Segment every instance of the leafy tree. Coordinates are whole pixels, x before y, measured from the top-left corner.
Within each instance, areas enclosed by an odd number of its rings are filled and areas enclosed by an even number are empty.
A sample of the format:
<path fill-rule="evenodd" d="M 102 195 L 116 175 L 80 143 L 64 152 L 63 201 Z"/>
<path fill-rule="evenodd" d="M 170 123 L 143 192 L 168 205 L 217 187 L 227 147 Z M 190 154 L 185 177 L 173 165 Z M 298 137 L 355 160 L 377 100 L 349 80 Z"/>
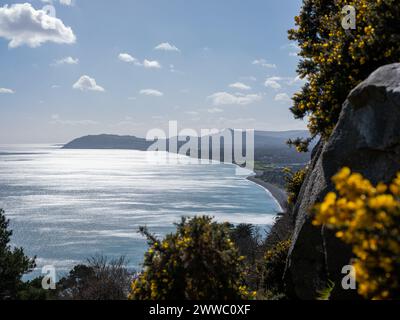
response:
<path fill-rule="evenodd" d="M 231 232 L 230 236 L 235 245 L 239 251 L 239 255 L 244 257 L 243 263 L 244 262 L 246 277 L 246 283 L 249 288 L 253 291 L 257 291 L 259 283 L 259 276 L 257 268 L 257 262 L 262 256 L 265 250 L 263 240 L 257 227 L 253 225 L 249 224 L 239 224 L 235 226 L 231 225 Z"/>
<path fill-rule="evenodd" d="M 146 228 L 141 228 L 141 232 L 147 236 L 150 247 L 145 256 L 143 272 L 133 281 L 130 298 L 137 300 L 178 300 L 187 299 L 192 300 L 247 299 L 253 297 L 249 292 L 245 284 L 245 277 L 243 260 L 230 236 L 229 224 L 220 224 L 213 222 L 210 217 L 197 217 L 190 219 L 182 218 L 182 221 L 178 224 L 176 233 L 167 236 L 161 242 L 148 232 Z"/>
<path fill-rule="evenodd" d="M 231 233 L 230 235 L 232 240 L 235 244 L 238 249 L 241 256 L 245 256 L 247 261 L 251 263 L 254 263 L 257 257 L 259 252 L 260 242 L 260 237 L 258 231 L 254 225 L 248 224 L 240 224 L 236 226 L 232 226 Z"/>
<path fill-rule="evenodd" d="M 294 96 L 294 106 L 290 109 L 296 118 L 309 117 L 309 128 L 313 136 L 320 135 L 325 139 L 329 137 L 338 119 L 344 101 L 351 90 L 379 67 L 383 65 L 400 61 L 400 6 L 397 0 L 303 0 L 303 4 L 300 14 L 295 18 L 296 28 L 289 31 L 289 39 L 297 41 L 302 59 L 298 67 L 298 74 L 307 81 L 301 91 Z M 345 30 L 342 26 L 343 15 L 341 10 L 347 5 L 353 5 L 356 10 L 356 30 Z M 307 149 L 309 140 L 298 140 L 292 141 L 301 152 Z"/>
<path fill-rule="evenodd" d="M 22 283 L 21 279 L 23 275 L 31 271 L 35 266 L 35 258 L 31 259 L 25 255 L 22 248 L 12 248 L 9 244 L 12 231 L 8 230 L 9 222 L 6 218 L 2 209 L 0 209 L 0 300 L 9 299 L 16 299 L 18 294 L 18 290 L 22 287 Z"/>
<path fill-rule="evenodd" d="M 131 274 L 126 267 L 126 261 L 124 257 L 110 261 L 107 257 L 101 256 L 96 256 L 89 259 L 87 264 L 77 265 L 70 272 L 68 276 L 61 279 L 57 284 L 57 295 L 59 299 L 72 300 L 126 300 L 129 290 L 131 279 Z"/>

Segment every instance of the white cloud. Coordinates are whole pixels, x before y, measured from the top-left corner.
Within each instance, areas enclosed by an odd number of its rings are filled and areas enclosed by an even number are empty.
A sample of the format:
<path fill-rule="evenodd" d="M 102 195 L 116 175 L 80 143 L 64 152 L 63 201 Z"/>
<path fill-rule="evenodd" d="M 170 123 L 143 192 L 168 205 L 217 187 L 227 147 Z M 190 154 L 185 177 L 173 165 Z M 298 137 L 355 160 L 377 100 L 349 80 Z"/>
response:
<path fill-rule="evenodd" d="M 253 65 L 259 65 L 266 68 L 272 68 L 274 69 L 278 67 L 274 64 L 268 63 L 267 62 L 265 59 L 257 59 L 252 62 Z"/>
<path fill-rule="evenodd" d="M 0 94 L 14 94 L 15 92 L 14 90 L 6 88 L 0 88 Z"/>
<path fill-rule="evenodd" d="M 264 82 L 265 87 L 270 88 L 277 90 L 281 88 L 281 84 L 278 82 L 282 80 L 282 78 L 280 77 L 270 77 L 266 79 L 265 84 Z"/>
<path fill-rule="evenodd" d="M 118 57 L 118 59 L 124 62 L 131 63 L 132 63 L 138 66 L 141 66 L 141 63 L 134 57 L 127 53 L 120 53 Z"/>
<path fill-rule="evenodd" d="M 154 49 L 156 50 L 167 51 L 171 51 L 180 52 L 180 51 L 176 46 L 171 44 L 167 42 L 166 43 L 162 43 L 155 47 Z"/>
<path fill-rule="evenodd" d="M 70 56 L 68 57 L 66 57 L 55 61 L 54 65 L 61 65 L 66 64 L 75 65 L 79 63 L 79 59 L 75 58 L 75 59 Z"/>
<path fill-rule="evenodd" d="M 138 59 L 136 59 L 129 54 L 127 53 L 120 53 L 118 57 L 119 59 L 120 60 L 124 62 L 133 62 L 137 60 Z"/>
<path fill-rule="evenodd" d="M 141 66 L 148 69 L 158 69 L 162 68 L 161 64 L 157 61 L 153 61 L 145 59 L 142 64 L 138 59 L 127 53 L 121 53 L 118 55 L 118 59 L 124 62 L 128 63 L 132 63 L 137 66 Z"/>
<path fill-rule="evenodd" d="M 291 100 L 287 93 L 280 93 L 275 96 L 275 101 L 284 102 L 290 102 Z"/>
<path fill-rule="evenodd" d="M 6 5 L 0 8 L 0 36 L 10 41 L 8 46 L 11 48 L 15 48 L 23 45 L 27 45 L 33 48 L 38 47 L 44 43 L 50 42 L 70 44 L 75 43 L 76 38 L 71 28 L 64 25 L 63 21 L 55 17 L 53 17 L 43 10 L 35 10 L 30 3 L 25 3 L 23 4 L 15 4 L 10 6 Z"/>
<path fill-rule="evenodd" d="M 58 0 L 61 5 L 68 6 L 73 6 L 73 1 L 71 0 Z M 52 4 L 53 2 L 53 0 L 45 0 L 41 0 L 41 2 Z M 55 1 L 57 0 L 54 0 Z"/>
<path fill-rule="evenodd" d="M 299 84 L 301 85 L 305 83 L 306 81 L 306 79 L 305 78 L 301 78 L 300 75 L 297 76 L 293 78 L 290 78 L 288 82 L 289 85 L 294 85 Z"/>
<path fill-rule="evenodd" d="M 250 94 L 246 95 L 238 94 L 232 94 L 225 92 L 217 92 L 207 98 L 212 99 L 213 103 L 215 106 L 224 105 L 248 105 L 256 102 L 261 100 L 262 96 L 258 94 Z"/>
<path fill-rule="evenodd" d="M 61 5 L 68 6 L 73 6 L 73 1 L 71 0 L 58 0 Z M 53 0 L 45 0 L 41 0 L 41 2 L 52 4 L 53 2 Z M 57 0 L 54 0 L 55 1 Z"/>
<path fill-rule="evenodd" d="M 145 59 L 143 63 L 143 66 L 146 68 L 151 68 L 160 69 L 161 67 L 160 63 L 157 61 L 152 61 Z"/>
<path fill-rule="evenodd" d="M 229 87 L 240 90 L 245 90 L 243 91 L 251 90 L 251 87 L 245 84 L 240 82 L 235 82 L 237 83 L 230 84 Z"/>
<path fill-rule="evenodd" d="M 282 49 L 287 49 L 291 52 L 289 52 L 289 56 L 296 57 L 297 57 L 301 50 L 299 46 L 297 44 L 293 43 L 290 43 L 282 47 Z"/>
<path fill-rule="evenodd" d="M 292 77 L 285 77 L 273 76 L 275 77 L 270 77 L 266 79 L 265 84 L 264 82 L 265 87 L 270 88 L 277 90 L 282 88 L 282 85 L 290 86 L 294 86 L 301 85 L 306 82 L 305 81 L 305 80 L 300 78 L 300 76 Z"/>
<path fill-rule="evenodd" d="M 209 113 L 213 113 L 211 114 L 216 113 L 220 113 L 224 111 L 223 109 L 219 108 L 211 108 L 207 110 L 208 112 Z"/>
<path fill-rule="evenodd" d="M 102 92 L 106 90 L 102 87 L 98 85 L 97 86 L 96 80 L 86 75 L 84 75 L 80 77 L 80 78 L 73 86 L 74 89 L 84 91 L 95 91 Z"/>
<path fill-rule="evenodd" d="M 181 71 L 176 69 L 175 66 L 176 65 L 170 64 L 169 67 L 169 69 L 171 73 L 183 74 L 185 73 Z"/>
<path fill-rule="evenodd" d="M 60 4 L 67 6 L 72 6 L 73 2 L 72 4 L 72 0 L 59 0 L 60 2 Z"/>
<path fill-rule="evenodd" d="M 160 97 L 164 95 L 163 93 L 157 90 L 153 89 L 144 89 L 139 92 L 142 95 L 151 96 Z"/>

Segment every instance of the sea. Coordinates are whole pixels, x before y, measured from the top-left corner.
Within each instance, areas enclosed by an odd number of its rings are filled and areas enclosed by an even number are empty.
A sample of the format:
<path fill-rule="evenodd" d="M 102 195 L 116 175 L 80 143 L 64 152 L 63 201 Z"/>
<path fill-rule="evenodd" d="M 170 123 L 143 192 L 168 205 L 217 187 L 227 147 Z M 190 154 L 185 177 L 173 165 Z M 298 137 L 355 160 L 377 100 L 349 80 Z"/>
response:
<path fill-rule="evenodd" d="M 138 232 L 139 226 L 145 226 L 159 238 L 174 231 L 175 225 L 184 216 L 209 215 L 219 222 L 229 222 L 233 224 L 247 223 L 257 225 L 261 233 L 270 227 L 280 209 L 279 204 L 266 189 L 247 180 L 246 175 L 253 175 L 251 171 L 238 174 L 237 165 L 205 161 L 167 153 L 126 150 L 66 150 L 57 145 L 0 145 L 0 208 L 4 209 L 13 231 L 11 240 L 12 246 L 23 247 L 27 255 L 36 257 L 37 268 L 23 278 L 29 279 L 40 275 L 44 266 L 54 266 L 58 278 L 66 275 L 75 265 L 87 262 L 88 258 L 100 255 L 113 259 L 123 256 L 127 259 L 129 269 L 140 270 L 147 244 L 146 239 Z"/>

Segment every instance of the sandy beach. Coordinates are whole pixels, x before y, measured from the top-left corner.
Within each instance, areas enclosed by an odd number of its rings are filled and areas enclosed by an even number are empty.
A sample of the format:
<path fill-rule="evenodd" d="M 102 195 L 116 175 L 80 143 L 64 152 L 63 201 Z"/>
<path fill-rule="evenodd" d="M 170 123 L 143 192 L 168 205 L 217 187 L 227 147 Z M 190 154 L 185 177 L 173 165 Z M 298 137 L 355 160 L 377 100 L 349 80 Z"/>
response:
<path fill-rule="evenodd" d="M 288 197 L 286 192 L 282 189 L 270 183 L 264 181 L 260 179 L 253 176 L 247 178 L 248 180 L 253 182 L 263 187 L 269 191 L 275 199 L 276 199 L 283 210 L 284 211 L 286 210 L 288 205 L 287 200 Z"/>

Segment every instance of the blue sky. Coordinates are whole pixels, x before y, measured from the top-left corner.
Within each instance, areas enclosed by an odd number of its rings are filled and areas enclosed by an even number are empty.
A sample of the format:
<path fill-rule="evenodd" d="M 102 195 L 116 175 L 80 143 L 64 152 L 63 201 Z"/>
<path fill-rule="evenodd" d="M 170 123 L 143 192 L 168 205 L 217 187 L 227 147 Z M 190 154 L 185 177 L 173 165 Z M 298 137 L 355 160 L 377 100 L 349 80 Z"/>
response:
<path fill-rule="evenodd" d="M 25 143 L 66 142 L 81 135 L 104 133 L 144 135 L 151 128 L 167 128 L 169 120 L 177 120 L 180 128 L 252 128 L 262 130 L 284 130 L 305 128 L 304 122 L 293 119 L 288 109 L 292 103 L 287 99 L 301 87 L 302 83 L 296 76 L 296 47 L 287 40 L 287 30 L 293 26 L 293 18 L 300 10 L 301 0 L 118 0 L 114 1 L 62 0 L 40 0 L 25 2 L 0 0 L 0 143 Z M 48 4 L 54 5 L 55 13 L 39 11 Z M 49 29 L 44 26 L 50 22 L 54 23 Z"/>

